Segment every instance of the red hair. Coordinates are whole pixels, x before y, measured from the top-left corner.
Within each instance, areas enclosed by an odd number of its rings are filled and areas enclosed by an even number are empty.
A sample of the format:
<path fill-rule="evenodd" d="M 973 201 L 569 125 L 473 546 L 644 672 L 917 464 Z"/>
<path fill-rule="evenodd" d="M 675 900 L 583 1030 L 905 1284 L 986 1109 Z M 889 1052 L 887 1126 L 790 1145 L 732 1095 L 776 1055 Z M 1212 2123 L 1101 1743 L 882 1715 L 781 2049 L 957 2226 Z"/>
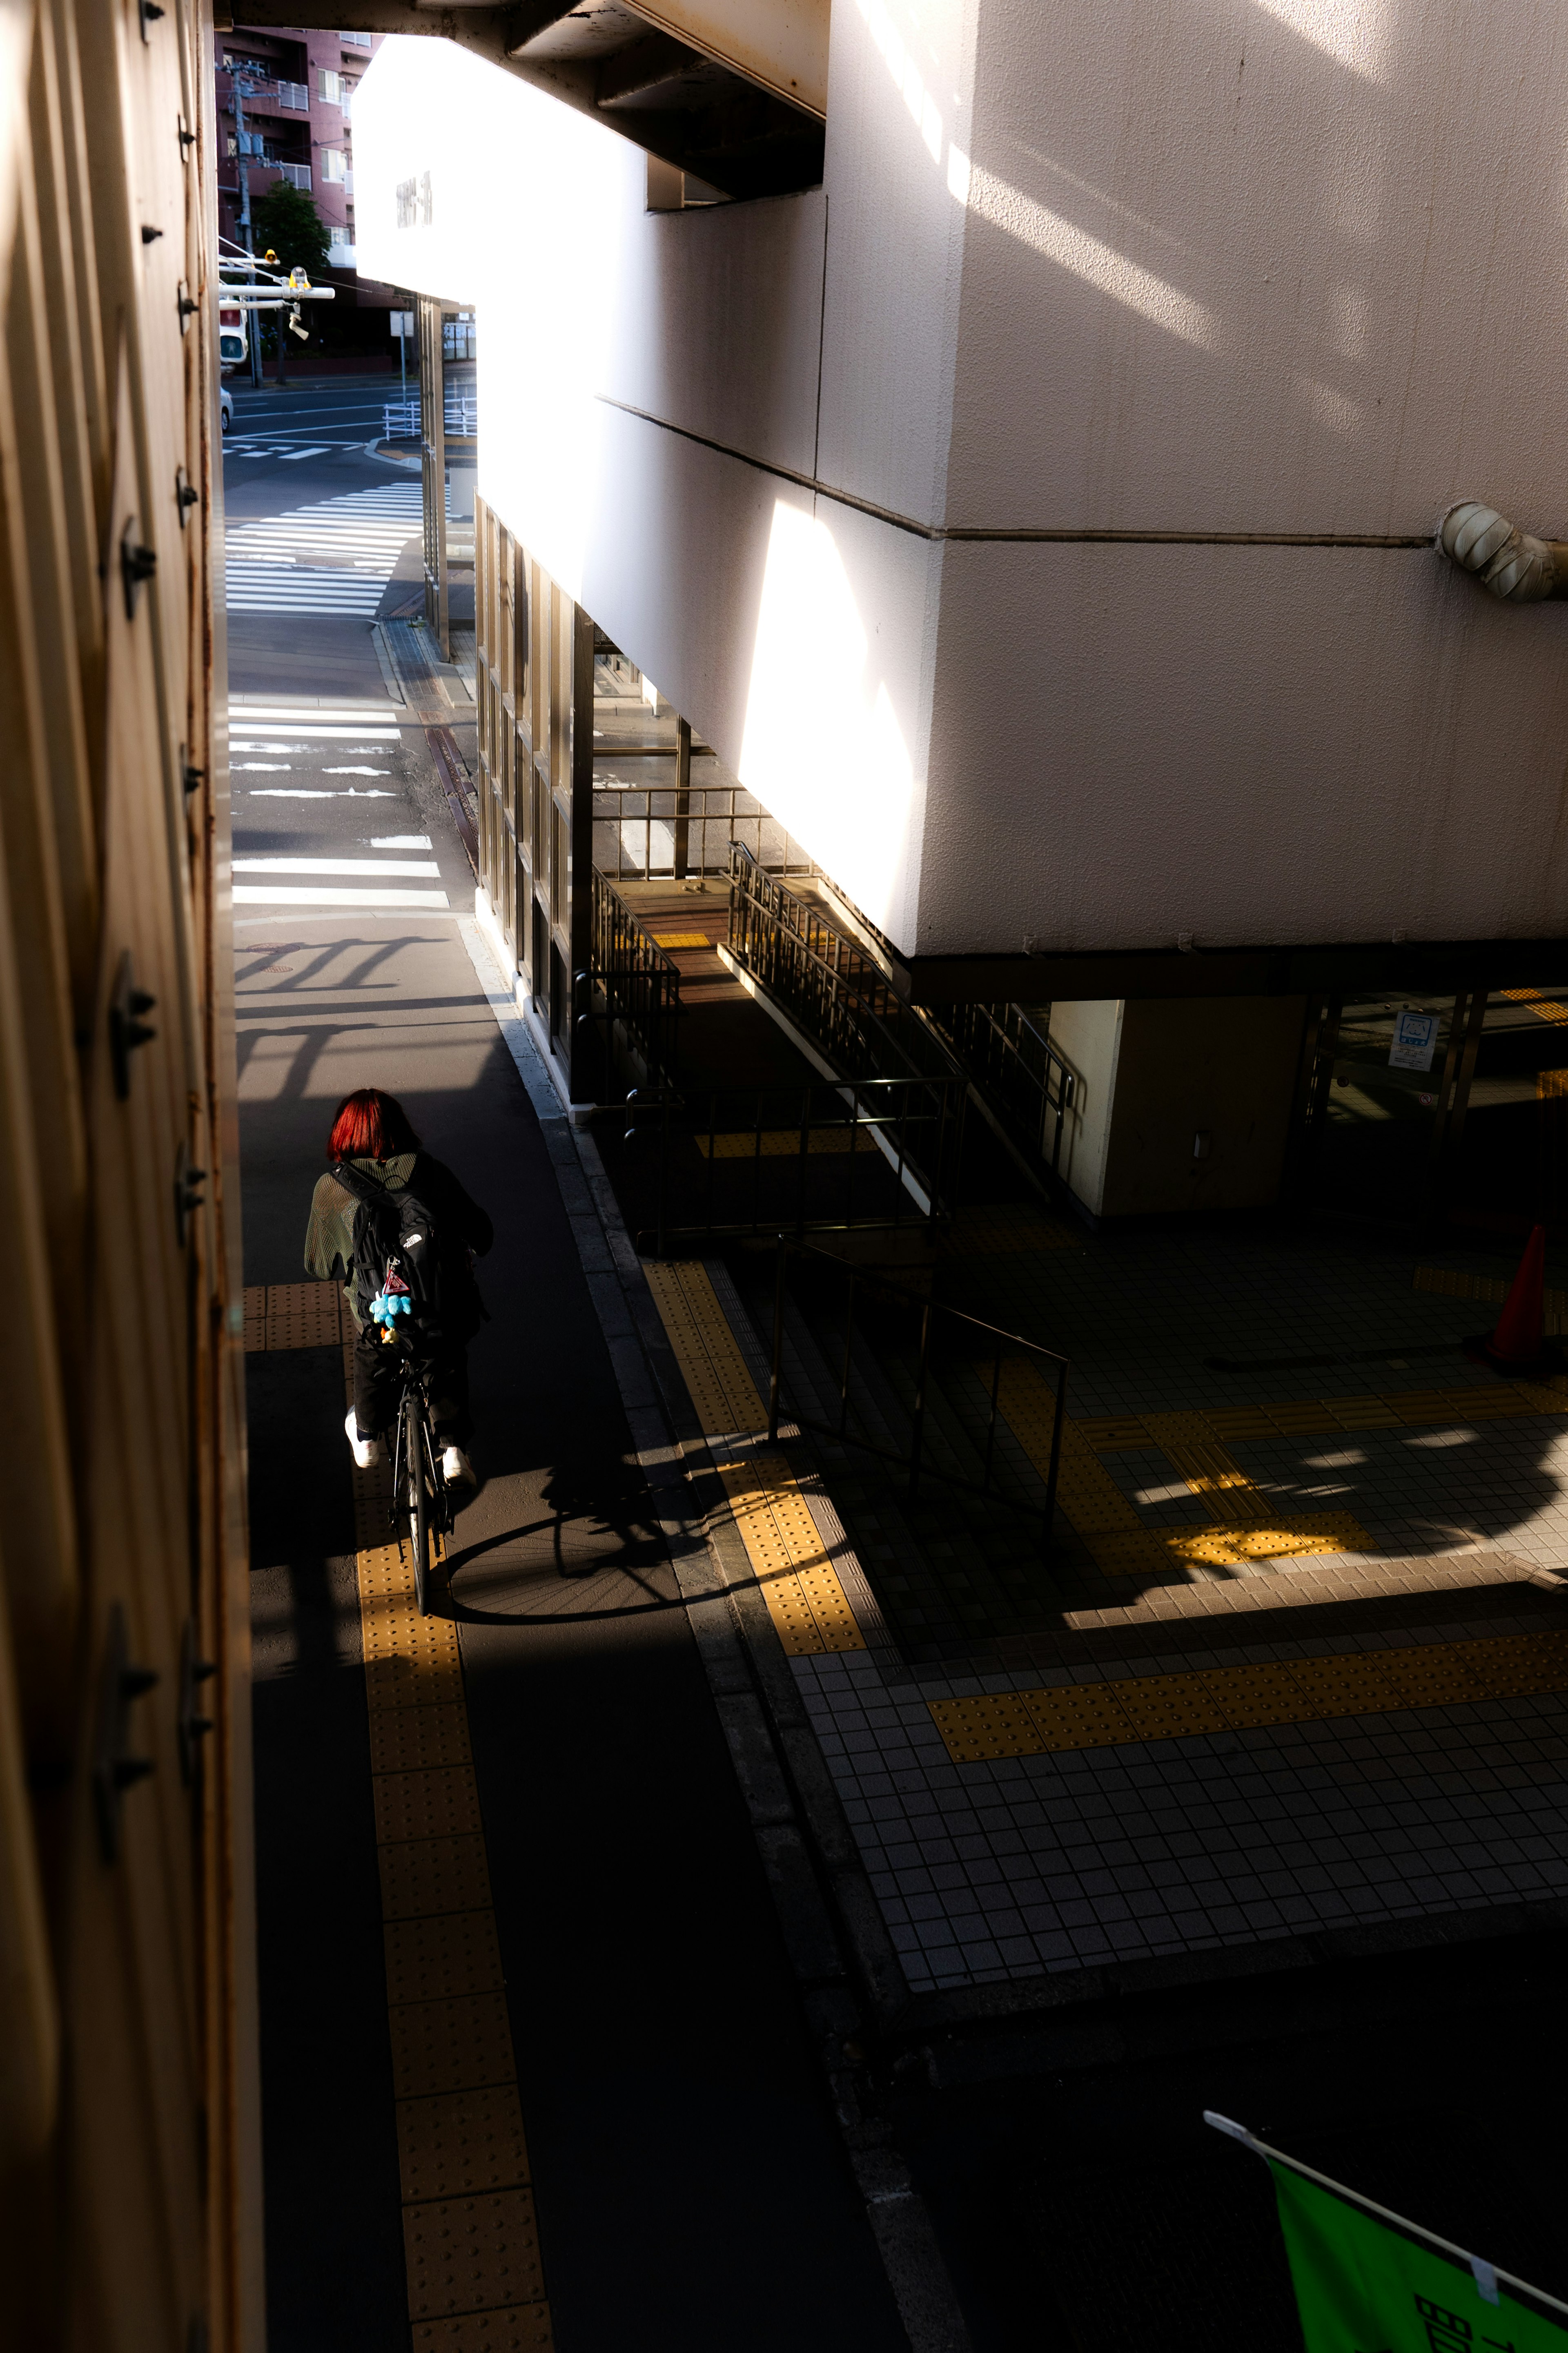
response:
<path fill-rule="evenodd" d="M 331 1163 L 351 1158 L 384 1159 L 398 1153 L 418 1150 L 420 1141 L 398 1100 L 372 1087 L 353 1092 L 340 1104 L 327 1143 L 327 1156 Z"/>

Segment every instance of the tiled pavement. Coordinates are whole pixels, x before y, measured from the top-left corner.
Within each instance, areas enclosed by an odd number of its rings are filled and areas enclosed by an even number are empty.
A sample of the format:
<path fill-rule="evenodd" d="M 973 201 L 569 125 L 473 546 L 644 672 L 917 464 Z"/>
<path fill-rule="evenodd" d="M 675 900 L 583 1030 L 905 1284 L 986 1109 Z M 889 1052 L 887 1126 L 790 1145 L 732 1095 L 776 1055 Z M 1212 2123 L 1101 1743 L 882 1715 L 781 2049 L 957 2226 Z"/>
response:
<path fill-rule="evenodd" d="M 950 1989 L 1568 1895 L 1568 1703 L 1552 1693 L 1568 1608 L 1568 1388 L 1518 1390 L 1466 1362 L 1458 1341 L 1496 1313 L 1427 1286 L 1415 1251 L 1163 1235 L 1100 1242 L 995 1213 L 959 1236 L 938 1276 L 939 1295 L 1067 1352 L 1079 1437 L 1134 1525 L 1157 1535 L 1157 1567 L 1111 1575 L 1067 1531 L 1047 1569 L 1022 1517 L 925 1492 L 916 1511 L 867 1458 L 797 1437 L 768 1458 L 772 1494 L 799 1480 L 821 1544 L 812 1564 L 799 1546 L 779 1574 L 842 1593 L 849 1635 L 823 1634 L 836 1610 L 773 1614 L 912 1992 Z M 1016 1714 L 1007 1694 L 1105 1686 L 1113 1715 L 1115 1686 L 1158 1676 L 1163 1693 L 1218 1692 L 1205 1731 L 1141 1740 L 1101 1730 L 1095 1745 L 981 1755 L 954 1734 L 963 1702 L 996 1694 L 986 1720 Z M 699 1415 L 717 1458 L 744 1464 L 763 1373 L 757 1314 L 713 1264 L 711 1299 L 752 1418 L 710 1366 Z M 1312 1715 L 1324 1671 L 1302 1665 L 1293 1700 L 1237 1708 L 1236 1668 L 1249 1663 L 1289 1684 L 1289 1662 L 1336 1662 L 1346 1709 L 1375 1690 L 1374 1654 L 1415 1652 L 1433 1662 L 1433 1704 Z M 1366 1548 L 1212 1563 L 1180 1554 L 1182 1530 L 1234 1524 L 1287 1525 L 1287 1514 L 1350 1515 Z M 807 1322 L 794 1326 L 786 1367 L 807 1410 L 826 1383 Z M 1117 1445 L 1113 1417 L 1159 1417 L 1176 1460 L 1153 1444 Z M 1210 1480 L 1192 1447 L 1191 1413 L 1220 1419 L 1220 1471 Z M 861 1395 L 871 1410 L 895 1415 L 898 1367 L 868 1366 Z M 1235 1435 L 1238 1408 L 1277 1406 L 1297 1434 Z M 847 1528 L 811 1490 L 818 1470 Z"/>

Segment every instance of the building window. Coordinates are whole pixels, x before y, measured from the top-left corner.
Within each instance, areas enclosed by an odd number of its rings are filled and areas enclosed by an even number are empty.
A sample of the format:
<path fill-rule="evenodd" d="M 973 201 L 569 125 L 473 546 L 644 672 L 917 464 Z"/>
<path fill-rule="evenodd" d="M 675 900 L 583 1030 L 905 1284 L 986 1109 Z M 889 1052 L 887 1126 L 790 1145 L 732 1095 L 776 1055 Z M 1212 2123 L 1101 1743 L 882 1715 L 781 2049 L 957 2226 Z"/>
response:
<path fill-rule="evenodd" d="M 318 96 L 322 102 L 341 106 L 342 100 L 343 80 L 341 74 L 324 68 L 318 68 Z"/>
<path fill-rule="evenodd" d="M 346 168 L 344 151 L 340 148 L 324 146 L 320 149 L 320 168 L 323 185 L 343 183 Z"/>
<path fill-rule="evenodd" d="M 340 32 L 339 38 L 342 46 L 368 50 L 372 45 L 373 36 L 367 32 Z"/>

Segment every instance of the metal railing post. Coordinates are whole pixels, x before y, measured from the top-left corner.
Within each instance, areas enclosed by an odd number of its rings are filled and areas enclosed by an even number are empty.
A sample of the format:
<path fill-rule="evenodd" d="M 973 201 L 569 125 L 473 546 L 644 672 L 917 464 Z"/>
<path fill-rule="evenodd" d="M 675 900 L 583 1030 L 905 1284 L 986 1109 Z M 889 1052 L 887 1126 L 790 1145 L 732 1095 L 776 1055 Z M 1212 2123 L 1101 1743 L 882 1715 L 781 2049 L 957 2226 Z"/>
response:
<path fill-rule="evenodd" d="M 912 1500 L 917 1492 L 923 1438 L 923 1425 L 932 1322 L 932 1303 L 927 1300 L 922 1310 L 920 1356 L 913 1409 L 909 1485 L 910 1495 Z"/>
<path fill-rule="evenodd" d="M 777 1444 L 787 1261 L 787 1246 L 781 1232 L 777 1245 L 773 1326 L 770 1379 L 768 1438 L 770 1444 Z"/>
<path fill-rule="evenodd" d="M 1054 1520 L 1058 1478 L 1067 1380 L 1067 1365 L 1064 1359 L 1058 1366 L 1057 1389 L 1046 1511 L 1045 1534 L 1045 1552 L 1048 1556 L 1054 1546 Z"/>

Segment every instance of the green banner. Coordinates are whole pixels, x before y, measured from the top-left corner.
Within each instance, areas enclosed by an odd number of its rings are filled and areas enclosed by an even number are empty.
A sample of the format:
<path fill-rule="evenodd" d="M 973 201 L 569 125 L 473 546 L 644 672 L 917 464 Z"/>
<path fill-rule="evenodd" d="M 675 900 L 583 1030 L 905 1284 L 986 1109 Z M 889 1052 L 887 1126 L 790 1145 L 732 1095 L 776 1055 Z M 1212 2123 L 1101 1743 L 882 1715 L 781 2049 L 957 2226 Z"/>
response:
<path fill-rule="evenodd" d="M 1552 2317 L 1552 2300 L 1499 2278 L 1489 2266 L 1445 2251 L 1424 2233 L 1300 2171 L 1253 2142 L 1270 2165 L 1307 2353 L 1568 2353 L 1568 2316 Z"/>

